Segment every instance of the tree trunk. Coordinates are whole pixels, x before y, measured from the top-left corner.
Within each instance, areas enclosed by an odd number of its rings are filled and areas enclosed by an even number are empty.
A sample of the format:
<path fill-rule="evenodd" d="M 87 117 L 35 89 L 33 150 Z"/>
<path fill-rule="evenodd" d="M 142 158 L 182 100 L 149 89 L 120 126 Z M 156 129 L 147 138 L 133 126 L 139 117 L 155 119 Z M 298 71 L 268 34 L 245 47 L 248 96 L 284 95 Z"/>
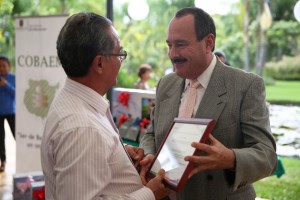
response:
<path fill-rule="evenodd" d="M 256 73 L 261 76 L 262 76 L 263 70 L 264 65 L 265 65 L 267 53 L 267 44 L 266 31 L 264 30 L 259 26 L 258 30 L 259 40 L 258 39 L 259 43 L 260 44 L 256 47 L 259 48 L 258 52 L 255 53 L 259 53 L 256 55 L 256 59 L 258 59 L 256 65 Z M 258 18 L 256 19 L 260 20 L 261 19 L 261 15 L 263 11 L 264 7 L 264 3 L 268 0 L 260 0 L 259 3 L 259 7 Z M 259 22 L 258 24 L 260 24 Z"/>
<path fill-rule="evenodd" d="M 61 13 L 63 14 L 67 14 L 66 3 L 66 1 L 65 0 L 61 0 Z"/>
<path fill-rule="evenodd" d="M 266 31 L 264 31 L 261 29 L 260 35 L 261 33 L 260 40 L 261 38 L 260 43 L 260 52 L 259 61 L 256 69 L 256 73 L 261 76 L 262 76 L 263 70 L 264 65 L 265 65 L 267 53 L 267 44 Z"/>
<path fill-rule="evenodd" d="M 257 69 L 258 66 L 260 61 L 259 58 L 260 60 L 260 48 L 261 40 L 261 36 L 260 31 L 261 33 L 260 20 L 262 12 L 260 4 L 258 6 L 258 12 L 256 18 L 257 25 L 256 34 L 256 43 L 255 60 L 255 68 Z M 261 1 L 262 0 L 258 1 L 261 2 Z"/>
<path fill-rule="evenodd" d="M 249 37 L 248 33 L 249 23 L 249 7 L 250 1 L 248 0 L 246 0 L 245 5 L 245 9 L 244 24 L 244 70 L 248 72 L 250 71 L 249 62 Z"/>

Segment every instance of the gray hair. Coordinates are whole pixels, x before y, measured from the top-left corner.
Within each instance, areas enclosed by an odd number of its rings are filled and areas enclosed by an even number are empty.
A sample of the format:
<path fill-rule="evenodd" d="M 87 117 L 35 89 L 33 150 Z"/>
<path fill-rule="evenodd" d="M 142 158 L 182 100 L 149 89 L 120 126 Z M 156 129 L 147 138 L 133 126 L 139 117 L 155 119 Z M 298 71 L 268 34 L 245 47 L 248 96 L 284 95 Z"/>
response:
<path fill-rule="evenodd" d="M 80 77 L 86 75 L 90 66 L 95 56 L 98 54 L 106 52 L 112 52 L 116 44 L 116 43 L 112 35 L 108 30 L 113 26 L 111 21 L 104 17 L 94 13 L 88 12 L 84 12 L 75 14 L 68 18 L 65 24 L 62 28 L 60 32 L 56 43 L 57 47 L 57 53 L 63 68 L 67 75 L 71 77 Z"/>

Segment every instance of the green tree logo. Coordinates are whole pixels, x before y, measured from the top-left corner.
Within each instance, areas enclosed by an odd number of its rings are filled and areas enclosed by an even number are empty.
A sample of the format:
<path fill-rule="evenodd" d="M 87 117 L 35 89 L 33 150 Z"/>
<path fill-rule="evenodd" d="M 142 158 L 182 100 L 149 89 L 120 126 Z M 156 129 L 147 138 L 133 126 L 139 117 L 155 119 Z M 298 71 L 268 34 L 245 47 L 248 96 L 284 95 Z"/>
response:
<path fill-rule="evenodd" d="M 39 81 L 30 79 L 28 82 L 29 86 L 29 87 L 26 91 L 24 97 L 24 101 L 23 101 L 28 111 L 33 114 L 39 117 L 44 118 L 46 117 L 49 109 L 49 107 L 52 102 L 56 92 L 59 87 L 59 83 L 58 83 L 54 86 L 50 86 L 47 80 L 39 80 Z"/>

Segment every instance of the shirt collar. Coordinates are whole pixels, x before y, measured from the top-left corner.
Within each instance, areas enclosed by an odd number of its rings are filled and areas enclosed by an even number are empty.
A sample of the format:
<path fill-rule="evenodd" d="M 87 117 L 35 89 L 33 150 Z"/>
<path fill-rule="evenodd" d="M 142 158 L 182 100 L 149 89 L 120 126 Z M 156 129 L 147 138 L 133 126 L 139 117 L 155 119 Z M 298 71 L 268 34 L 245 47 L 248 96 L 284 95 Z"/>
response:
<path fill-rule="evenodd" d="M 207 69 L 201 74 L 197 77 L 197 81 L 198 80 L 202 87 L 206 89 L 210 80 L 211 76 L 216 64 L 217 60 L 215 55 L 213 55 L 213 58 Z M 186 79 L 185 82 L 185 91 L 187 87 L 191 80 L 190 79 Z"/>
<path fill-rule="evenodd" d="M 100 113 L 102 115 L 106 115 L 106 113 L 109 108 L 109 101 L 103 97 L 95 91 L 89 87 L 86 86 L 80 83 L 69 78 L 67 78 L 65 85 L 65 89 L 70 92 L 74 95 L 78 97 L 87 103 Z"/>

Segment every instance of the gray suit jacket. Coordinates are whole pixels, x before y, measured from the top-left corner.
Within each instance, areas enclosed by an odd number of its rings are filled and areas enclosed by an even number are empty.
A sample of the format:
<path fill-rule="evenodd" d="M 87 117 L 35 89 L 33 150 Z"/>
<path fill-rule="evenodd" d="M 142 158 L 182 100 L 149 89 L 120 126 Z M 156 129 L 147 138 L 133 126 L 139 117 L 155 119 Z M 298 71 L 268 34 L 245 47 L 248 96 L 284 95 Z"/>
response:
<path fill-rule="evenodd" d="M 254 200 L 256 195 L 251 183 L 270 175 L 276 168 L 277 162 L 276 145 L 271 133 L 269 119 L 269 114 L 265 99 L 265 89 L 263 80 L 259 76 L 226 66 L 225 66 L 218 60 L 205 93 L 194 118 L 210 118 L 216 120 L 216 125 L 212 132 L 213 136 L 227 147 L 234 150 L 236 157 L 236 171 L 222 170 L 215 170 L 200 172 L 189 179 L 181 193 L 177 193 L 177 199 L 192 200 L 217 200 L 228 199 L 237 200 L 241 199 L 246 200 Z M 181 96 L 184 86 L 185 80 L 173 73 L 162 78 L 157 86 L 156 101 L 152 114 L 152 125 L 142 139 L 140 145 L 144 149 L 146 154 L 155 154 L 173 121 L 178 115 Z"/>

